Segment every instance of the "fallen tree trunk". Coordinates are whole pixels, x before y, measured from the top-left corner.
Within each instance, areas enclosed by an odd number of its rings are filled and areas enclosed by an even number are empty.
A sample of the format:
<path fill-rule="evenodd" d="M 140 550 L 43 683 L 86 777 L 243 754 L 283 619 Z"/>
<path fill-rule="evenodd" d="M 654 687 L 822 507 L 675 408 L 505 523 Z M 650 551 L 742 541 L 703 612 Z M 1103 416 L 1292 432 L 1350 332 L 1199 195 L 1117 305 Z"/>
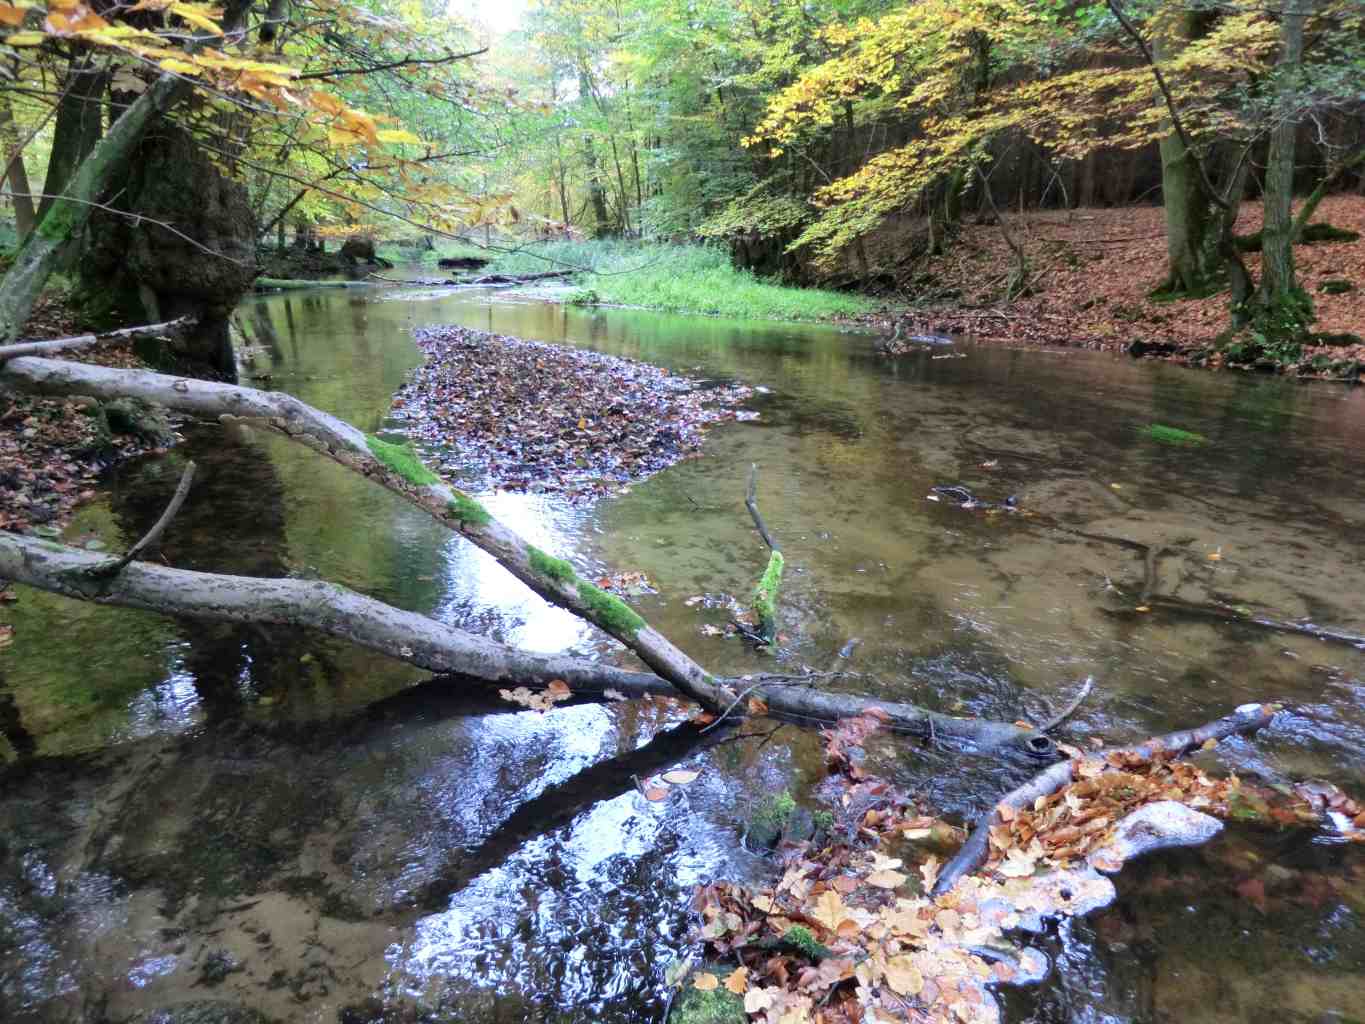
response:
<path fill-rule="evenodd" d="M 110 556 L 0 530 L 0 577 L 78 600 L 200 619 L 266 623 L 313 629 L 432 672 L 464 675 L 496 685 L 527 685 L 543 688 L 561 679 L 577 694 L 600 696 L 610 689 L 624 697 L 677 696 L 676 688 L 657 676 L 569 656 L 537 654 L 491 641 L 324 581 L 246 577 L 181 570 L 144 562 L 130 562 L 112 573 Z M 912 705 L 820 690 L 806 678 L 768 675 L 754 678 L 717 680 L 720 685 L 743 688 L 744 695 L 760 696 L 772 714 L 799 720 L 829 722 L 880 708 L 889 727 L 927 738 L 947 738 L 985 753 L 1015 752 L 1027 758 L 1052 760 L 1056 748 L 1044 734 L 1005 722 L 956 718 Z"/>
<path fill-rule="evenodd" d="M 48 396 L 86 395 L 101 399 L 132 396 L 193 416 L 263 427 L 311 448 L 396 493 L 489 554 L 539 596 L 596 625 L 634 652 L 648 667 L 688 697 L 716 712 L 734 703 L 735 693 L 719 682 L 623 602 L 580 577 L 567 561 L 549 556 L 494 519 L 475 499 L 446 484 L 422 463 L 410 448 L 382 441 L 287 394 L 137 370 L 118 369 L 26 356 L 0 363 L 0 385 Z"/>
<path fill-rule="evenodd" d="M 940 872 L 932 891 L 933 896 L 945 893 L 960 879 L 978 869 L 989 856 L 990 830 L 1004 822 L 1000 809 L 1005 808 L 1008 814 L 1032 807 L 1037 800 L 1055 793 L 1073 780 L 1076 762 L 1069 759 L 1053 765 L 1002 797 L 982 818 L 965 844 Z M 1135 746 L 1097 753 L 1100 758 L 1112 756 L 1150 760 L 1160 757 L 1179 757 L 1233 735 L 1255 732 L 1268 725 L 1279 709 L 1278 705 L 1257 703 L 1240 706 L 1232 714 L 1199 727 L 1151 738 Z"/>
<path fill-rule="evenodd" d="M 578 270 L 562 270 L 523 274 L 490 274 L 468 279 L 459 280 L 455 283 L 463 285 L 514 285 L 546 280 L 565 278 L 579 272 Z"/>

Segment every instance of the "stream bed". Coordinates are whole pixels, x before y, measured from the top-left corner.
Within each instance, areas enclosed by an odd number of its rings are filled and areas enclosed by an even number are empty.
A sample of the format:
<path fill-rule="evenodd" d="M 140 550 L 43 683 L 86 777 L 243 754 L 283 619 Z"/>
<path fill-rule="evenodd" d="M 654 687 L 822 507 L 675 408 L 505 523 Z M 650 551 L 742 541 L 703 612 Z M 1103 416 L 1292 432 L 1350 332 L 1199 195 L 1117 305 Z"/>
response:
<path fill-rule="evenodd" d="M 1097 688 L 1070 725 L 1073 737 L 1123 741 L 1204 722 L 1246 702 L 1273 699 L 1294 705 L 1268 733 L 1200 756 L 1211 769 L 1275 779 L 1321 777 L 1365 795 L 1365 654 L 1351 646 L 1191 615 L 1143 599 L 1156 595 L 1364 631 L 1365 393 L 1278 379 L 1202 373 L 1078 351 L 1037 352 L 960 343 L 893 360 L 875 354 L 872 336 L 829 329 L 563 307 L 475 292 L 346 288 L 250 299 L 240 311 L 259 341 L 255 383 L 290 392 L 369 431 L 391 429 L 390 400 L 420 359 L 411 330 L 441 322 L 640 359 L 699 380 L 753 386 L 755 419 L 712 427 L 700 455 L 590 505 L 543 492 L 484 495 L 494 515 L 585 573 L 643 572 L 659 591 L 633 600 L 649 621 L 717 673 L 843 666 L 860 675 L 836 685 L 965 715 L 1042 720 L 1092 674 Z M 692 891 L 701 881 L 762 877 L 769 865 L 743 842 L 746 822 L 786 791 L 807 805 L 823 771 L 818 734 L 787 725 L 766 739 L 698 738 L 669 701 L 570 706 L 543 715 L 340 643 L 281 628 L 195 623 L 77 603 L 18 587 L 19 602 L 0 606 L 15 642 L 0 652 L 0 1022 L 624 1022 L 662 1019 L 667 966 L 686 949 Z M 1155 855 L 1119 878 L 1120 902 L 1047 940 L 1058 969 L 1045 986 L 1005 995 L 1010 1021 L 1348 1021 L 1365 1005 L 1365 857 L 1321 837 L 1230 831 L 1206 848 Z M 124 548 L 159 516 L 188 457 L 200 465 L 193 492 L 161 544 L 167 564 L 209 571 L 329 579 L 410 610 L 532 649 L 617 657 L 613 643 L 532 595 L 488 558 L 389 494 L 294 444 L 195 425 L 171 453 L 122 466 L 68 528 L 67 540 Z M 899 740 L 872 749 L 873 767 L 948 815 L 974 816 L 1019 778 L 998 764 Z M 768 557 L 743 507 L 750 464 L 760 465 L 758 502 L 786 557 L 780 653 L 765 656 L 717 633 L 727 614 L 699 595 L 747 595 Z M 633 781 L 679 764 L 702 774 L 661 803 L 644 800 Z M 1022 510 L 965 509 L 927 495 L 950 483 Z M 1173 445 L 1149 432 L 1154 423 L 1201 435 L 1202 443 Z M 1154 565 L 1108 537 L 1159 549 Z"/>

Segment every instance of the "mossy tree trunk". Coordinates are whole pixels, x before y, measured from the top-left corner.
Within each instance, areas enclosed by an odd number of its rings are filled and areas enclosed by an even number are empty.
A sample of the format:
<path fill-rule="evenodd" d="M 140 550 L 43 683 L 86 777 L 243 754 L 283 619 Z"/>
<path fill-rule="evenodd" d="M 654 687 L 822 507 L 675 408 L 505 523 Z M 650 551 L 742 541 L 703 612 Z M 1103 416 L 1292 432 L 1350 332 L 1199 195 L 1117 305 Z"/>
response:
<path fill-rule="evenodd" d="M 81 56 L 72 60 L 63 82 L 63 91 L 57 105 L 51 153 L 37 215 L 42 219 L 66 190 L 80 164 L 93 152 L 103 132 L 103 103 L 108 74 L 97 67 L 93 58 Z"/>
<path fill-rule="evenodd" d="M 1291 299 L 1297 288 L 1293 250 L 1292 194 L 1299 118 L 1293 113 L 1295 98 L 1292 93 L 1302 62 L 1305 14 L 1311 0 L 1285 0 L 1281 14 L 1282 51 L 1277 65 L 1282 109 L 1270 137 L 1265 176 L 1263 207 L 1261 302 L 1268 308 L 1276 308 Z"/>
<path fill-rule="evenodd" d="M 1174 293 L 1194 293 L 1203 289 L 1215 274 L 1218 262 L 1217 228 L 1215 212 L 1201 180 L 1197 156 L 1190 149 L 1185 136 L 1172 127 L 1159 141 L 1162 175 L 1162 191 L 1168 256 L 1167 275 L 1162 289 Z M 1171 11 L 1154 40 L 1154 55 L 1159 62 L 1171 60 L 1206 29 L 1207 15 L 1198 11 Z"/>

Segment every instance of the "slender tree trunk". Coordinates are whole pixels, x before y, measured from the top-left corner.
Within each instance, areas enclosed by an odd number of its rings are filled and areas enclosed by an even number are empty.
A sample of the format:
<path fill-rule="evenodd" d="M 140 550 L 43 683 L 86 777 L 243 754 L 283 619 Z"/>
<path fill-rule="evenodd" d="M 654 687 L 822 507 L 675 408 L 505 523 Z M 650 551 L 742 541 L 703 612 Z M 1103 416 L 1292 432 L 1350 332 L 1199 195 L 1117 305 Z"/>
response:
<path fill-rule="evenodd" d="M 1172 129 L 1159 140 L 1168 258 L 1166 289 L 1176 293 L 1196 292 L 1206 286 L 1216 267 L 1217 239 L 1214 212 L 1200 180 L 1200 171 L 1195 154 L 1191 153 L 1180 133 Z M 1154 40 L 1154 55 L 1158 61 L 1171 60 L 1204 30 L 1207 16 L 1199 12 L 1179 11 L 1170 13 L 1169 22 Z"/>
<path fill-rule="evenodd" d="M 1304 25 L 1312 0 L 1285 0 L 1281 14 L 1282 50 L 1277 68 L 1284 110 L 1270 136 L 1263 197 L 1264 223 L 1262 234 L 1262 272 L 1260 289 L 1261 301 L 1267 310 L 1273 311 L 1295 301 L 1297 287 L 1293 250 L 1294 221 L 1292 211 L 1292 196 L 1299 117 L 1291 113 L 1296 100 L 1290 93 L 1297 82 L 1304 46 Z"/>
<path fill-rule="evenodd" d="M 51 209 L 57 197 L 63 194 L 76 169 L 94 149 L 102 134 L 103 93 L 107 80 L 106 73 L 97 69 L 93 58 L 83 57 L 72 61 L 65 76 L 64 91 L 58 103 L 51 152 L 38 213 L 39 220 Z"/>
<path fill-rule="evenodd" d="M 21 241 L 29 235 L 36 223 L 35 208 L 21 146 L 8 94 L 0 93 L 0 144 L 6 157 L 4 179 L 12 196 L 18 237 Z"/>

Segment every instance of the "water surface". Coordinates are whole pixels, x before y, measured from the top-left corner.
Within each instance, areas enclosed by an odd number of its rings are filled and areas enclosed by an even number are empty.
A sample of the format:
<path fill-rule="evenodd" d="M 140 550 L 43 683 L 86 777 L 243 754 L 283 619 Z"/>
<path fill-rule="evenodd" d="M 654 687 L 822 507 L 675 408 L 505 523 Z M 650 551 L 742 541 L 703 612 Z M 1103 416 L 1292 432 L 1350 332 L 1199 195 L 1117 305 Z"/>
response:
<path fill-rule="evenodd" d="M 1144 606 L 1144 558 L 1115 540 L 1158 546 L 1156 593 L 1365 631 L 1365 592 L 1358 583 L 1365 483 L 1365 399 L 1357 392 L 1244 376 L 1202 374 L 1083 352 L 1039 352 L 964 345 L 889 361 L 875 354 L 870 336 L 824 328 L 567 308 L 474 293 L 343 290 L 252 299 L 241 312 L 264 341 L 251 372 L 369 431 L 384 429 L 391 396 L 418 359 L 411 328 L 446 322 L 640 358 L 700 380 L 754 384 L 758 420 L 715 428 L 702 455 L 589 507 L 541 494 L 490 494 L 488 506 L 539 546 L 589 572 L 643 570 L 659 591 L 636 601 L 643 614 L 708 667 L 724 672 L 846 665 L 861 676 L 836 684 L 965 714 L 1042 719 L 1088 674 L 1098 681 L 1072 732 L 1121 741 L 1206 720 L 1248 700 L 1287 699 L 1297 709 L 1257 743 L 1230 742 L 1209 766 L 1274 778 L 1320 776 L 1365 791 L 1362 654 L 1353 648 Z M 17 628 L 0 669 L 0 1020 L 119 1022 L 161 1007 L 211 1000 L 291 1021 L 397 1020 L 400 1007 L 441 1020 L 632 1021 L 659 1017 L 664 968 L 685 947 L 691 889 L 704 879 L 761 877 L 767 865 L 741 843 L 745 817 L 784 788 L 803 800 L 821 777 L 817 738 L 791 726 L 767 740 L 697 734 L 666 701 L 574 706 L 541 717 L 458 680 L 432 681 L 395 661 L 288 629 L 193 623 L 74 603 L 26 590 L 0 616 Z M 1043 991 L 1012 998 L 1014 1020 L 1337 1020 L 1363 999 L 1360 861 L 1332 844 L 1235 834 L 1201 851 L 1160 857 L 1125 876 L 1121 904 L 1053 940 L 1062 970 Z M 488 559 L 390 495 L 295 445 L 196 425 L 173 453 L 123 467 L 68 533 L 120 548 L 145 531 L 169 498 L 186 457 L 200 464 L 194 492 L 162 544 L 169 565 L 254 575 L 326 578 L 476 632 L 541 650 L 619 657 L 618 648 L 567 614 L 547 607 Z M 759 465 L 759 505 L 787 555 L 781 650 L 774 659 L 702 631 L 726 617 L 688 598 L 749 592 L 767 557 L 742 505 L 750 464 Z M 876 748 L 876 766 L 948 813 L 974 814 L 1013 779 L 991 762 L 896 741 Z M 681 761 L 703 775 L 662 805 L 644 801 L 632 782 Z M 1029 514 L 965 509 L 925 499 L 935 484 L 964 484 L 992 502 L 1013 495 Z M 1176 449 L 1143 433 L 1154 422 L 1198 432 L 1208 443 Z"/>

